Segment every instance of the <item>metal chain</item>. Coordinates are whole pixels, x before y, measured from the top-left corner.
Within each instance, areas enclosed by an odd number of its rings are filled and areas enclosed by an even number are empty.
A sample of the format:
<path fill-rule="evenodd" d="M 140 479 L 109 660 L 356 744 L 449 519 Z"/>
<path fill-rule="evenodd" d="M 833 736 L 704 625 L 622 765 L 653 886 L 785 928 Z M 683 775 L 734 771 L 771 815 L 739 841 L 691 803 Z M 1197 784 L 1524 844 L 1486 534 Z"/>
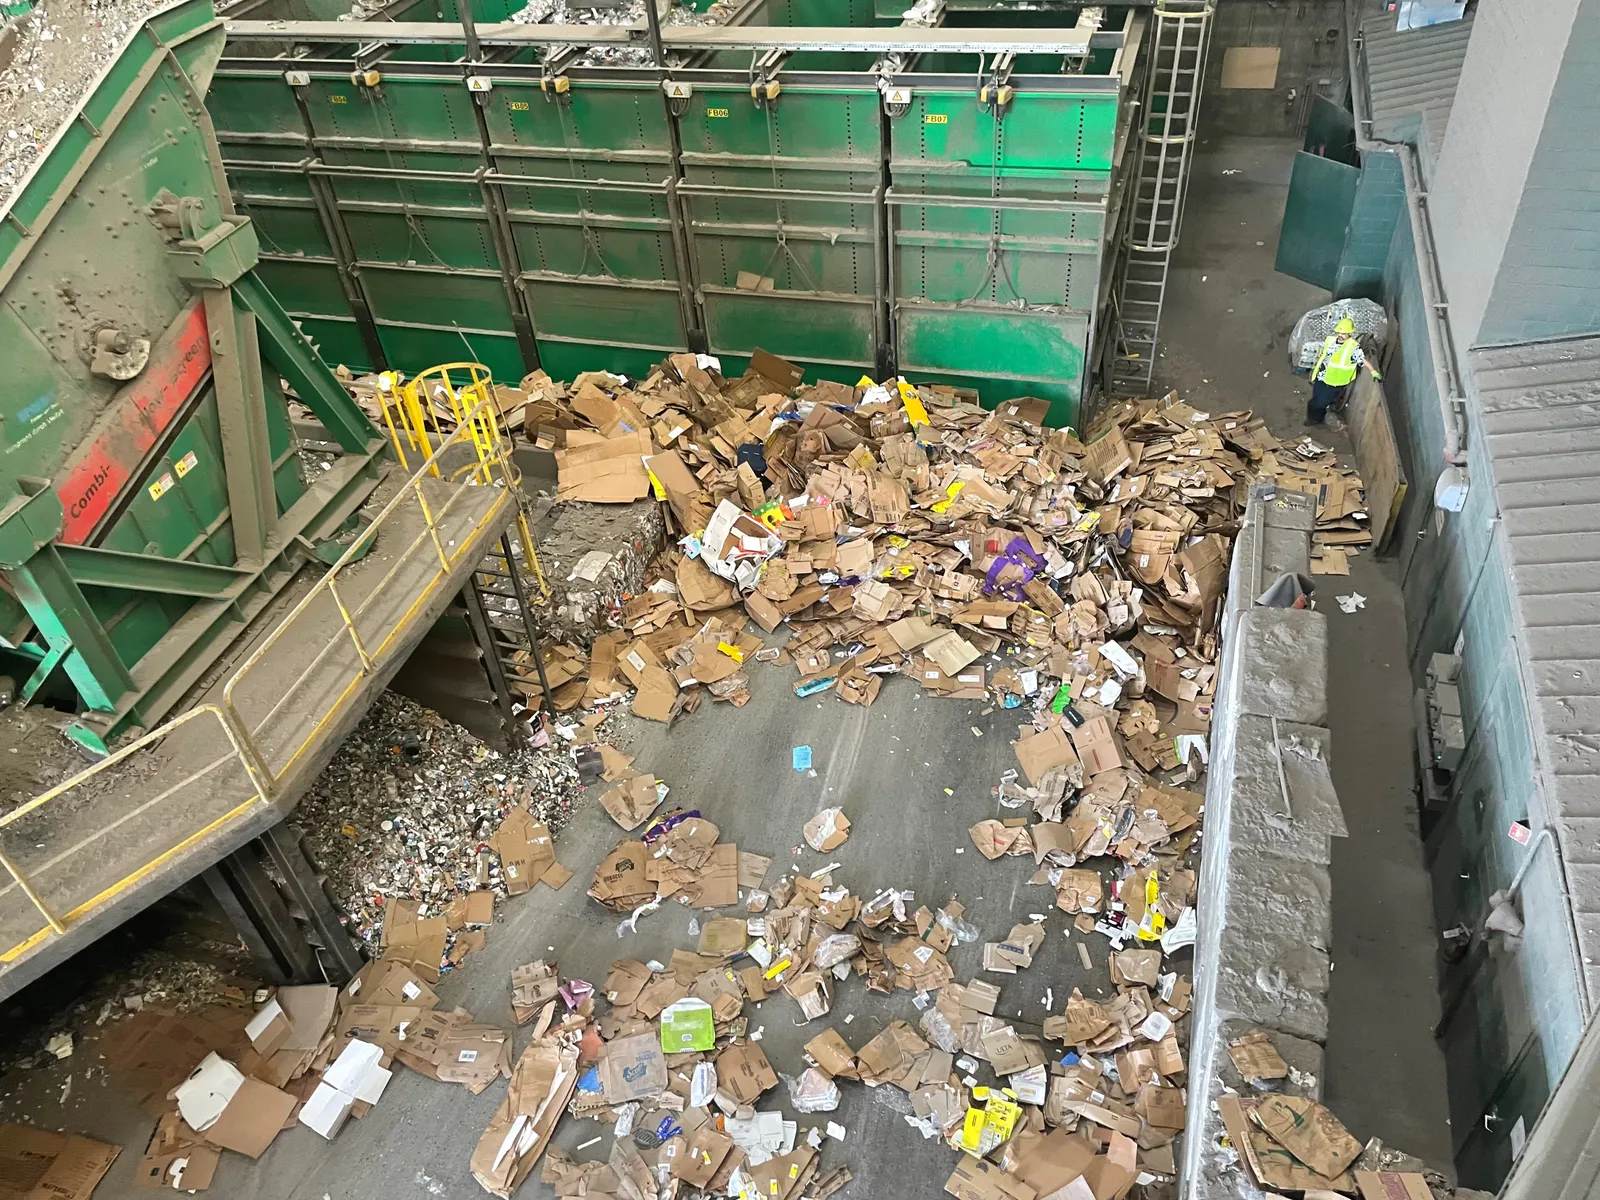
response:
<path fill-rule="evenodd" d="M 608 266 L 597 234 L 590 225 L 586 190 L 576 186 L 579 208 L 578 213 L 585 252 L 577 273 L 581 276 L 588 263 L 591 249 L 605 275 L 614 280 L 622 279 Z M 576 185 L 580 179 L 570 131 L 561 99 L 557 96 L 553 102 L 556 107 L 571 177 Z"/>

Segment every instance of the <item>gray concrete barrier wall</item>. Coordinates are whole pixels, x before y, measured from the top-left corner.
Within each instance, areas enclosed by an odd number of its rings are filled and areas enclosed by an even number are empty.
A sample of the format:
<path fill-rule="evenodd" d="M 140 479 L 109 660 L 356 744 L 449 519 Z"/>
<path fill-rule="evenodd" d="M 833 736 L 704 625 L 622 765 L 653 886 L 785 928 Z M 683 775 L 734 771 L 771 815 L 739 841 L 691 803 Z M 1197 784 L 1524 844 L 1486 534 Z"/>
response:
<path fill-rule="evenodd" d="M 1212 725 L 1195 953 L 1187 1126 L 1180 1180 L 1180 1200 L 1259 1196 L 1232 1152 L 1219 1145 L 1224 1132 L 1215 1101 L 1225 1090 L 1253 1094 L 1226 1054 L 1228 1041 L 1261 1027 L 1294 1070 L 1283 1091 L 1316 1097 L 1320 1091 L 1330 977 L 1329 949 L 1331 932 L 1330 838 L 1346 832 L 1328 772 L 1326 617 L 1314 610 L 1261 607 L 1255 601 L 1281 574 L 1307 574 L 1316 500 L 1305 494 L 1267 491 L 1251 497 L 1235 548 L 1223 626 L 1223 650 Z"/>

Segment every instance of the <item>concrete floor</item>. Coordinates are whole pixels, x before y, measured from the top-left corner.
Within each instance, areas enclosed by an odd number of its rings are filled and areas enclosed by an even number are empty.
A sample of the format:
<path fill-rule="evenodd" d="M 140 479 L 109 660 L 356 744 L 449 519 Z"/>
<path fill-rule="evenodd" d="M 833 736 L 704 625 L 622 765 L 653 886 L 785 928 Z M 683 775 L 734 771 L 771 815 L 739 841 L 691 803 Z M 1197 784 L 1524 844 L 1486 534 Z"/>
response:
<path fill-rule="evenodd" d="M 1440 1012 L 1435 974 L 1437 940 L 1413 794 L 1414 756 L 1403 612 L 1396 564 L 1364 553 L 1352 560 L 1350 578 L 1317 577 L 1319 608 L 1329 615 L 1332 770 L 1350 834 L 1333 844 L 1333 966 L 1325 1100 L 1358 1138 L 1376 1136 L 1449 1172 L 1451 1151 L 1443 1055 L 1431 1032 Z M 1281 437 L 1299 430 L 1309 385 L 1289 372 L 1286 340 L 1302 312 L 1328 300 L 1327 292 L 1274 272 L 1273 265 L 1295 142 L 1242 138 L 1203 142 L 1197 153 L 1181 243 L 1172 272 L 1162 330 L 1166 351 L 1157 376 L 1203 412 L 1252 407 Z M 1364 609 L 1345 615 L 1332 598 L 1355 591 L 1367 598 Z M 1346 461 L 1354 462 L 1347 437 L 1326 435 Z"/>
<path fill-rule="evenodd" d="M 1034 912 L 1050 913 L 1048 890 L 1027 888 L 1030 862 L 982 860 L 965 836 L 967 826 L 997 810 L 990 789 L 1013 760 L 1014 716 L 975 703 L 927 699 L 907 680 L 891 680 L 871 710 L 793 697 L 786 668 L 752 671 L 754 699 L 741 711 L 710 705 L 672 728 L 635 724 L 633 752 L 673 788 L 669 803 L 698 807 L 741 847 L 810 869 L 838 860 L 837 879 L 865 896 L 887 886 L 911 887 L 931 907 L 956 894 L 988 940 Z M 1335 976 L 1326 1099 L 1360 1139 L 1377 1135 L 1442 1167 L 1449 1161 L 1442 1060 L 1432 1039 L 1434 938 L 1410 794 L 1409 724 L 1397 588 L 1391 567 L 1362 556 L 1348 581 L 1324 585 L 1331 613 L 1334 770 L 1352 833 L 1334 857 Z M 1271 271 L 1292 145 L 1240 140 L 1201 148 L 1164 331 L 1170 347 L 1160 369 L 1198 408 L 1255 407 L 1280 434 L 1298 429 L 1304 385 L 1290 377 L 1283 349 L 1287 328 L 1321 294 Z M 467 1172 L 467 1157 L 503 1093 L 498 1086 L 477 1097 L 401 1070 L 377 1110 L 328 1144 L 305 1129 L 286 1133 L 256 1164 L 228 1154 L 211 1195 L 251 1200 L 477 1199 L 484 1194 Z M 441 995 L 486 1020 L 509 1023 L 507 975 L 519 962 L 554 956 L 564 974 L 599 982 L 616 956 L 666 959 L 674 947 L 692 947 L 687 912 L 676 907 L 642 919 L 639 933 L 619 939 L 615 919 L 583 895 L 595 863 L 622 835 L 597 805 L 578 811 L 556 848 L 576 877 L 558 894 L 542 888 L 505 906 L 484 951 L 446 979 Z M 0 1098 L 0 1117 L 82 1130 L 129 1147 L 97 1194 L 98 1200 L 138 1197 L 131 1176 L 151 1124 L 95 1065 L 92 1042 L 67 1061 L 27 1073 L 18 1091 Z M 857 1175 L 847 1197 L 937 1196 L 956 1156 L 922 1140 L 902 1123 L 898 1089 L 847 1086 L 837 1120 L 850 1132 L 844 1145 L 827 1145 L 825 1163 L 847 1162 Z M 1057 1012 L 1075 983 L 1093 994 L 1105 988 L 1105 939 L 1089 939 L 1096 970 L 1086 978 L 1059 914 L 1051 914 L 1049 941 L 1033 967 L 1004 983 L 1000 1012 L 1037 1022 L 1050 987 Z M 858 1047 L 895 1017 L 916 1018 L 910 996 L 881 997 L 850 981 L 827 1019 Z M 775 1068 L 794 1074 L 800 1048 L 825 1022 L 796 1027 L 794 1005 L 781 996 L 749 1010 Z M 852 839 L 826 859 L 802 847 L 801 826 L 818 808 L 840 803 L 853 823 Z M 566 1120 L 557 1141 L 570 1148 L 602 1133 L 601 1126 Z M 815 750 L 815 778 L 790 769 L 790 747 L 806 743 Z M 959 980 L 973 975 L 981 948 L 967 945 L 951 953 Z M 1351 589 L 1368 596 L 1367 609 L 1345 617 L 1330 596 Z M 65 1103 L 58 1099 L 67 1073 L 75 1078 Z M 534 1183 L 521 1194 L 548 1194 Z"/>
<path fill-rule="evenodd" d="M 1048 887 L 1028 888 L 1032 859 L 983 860 L 965 834 L 970 824 L 999 810 L 990 790 L 1013 759 L 1016 716 L 978 703 L 925 698 L 909 680 L 892 679 L 871 709 L 793 697 L 791 669 L 759 667 L 752 673 L 754 699 L 741 710 L 709 705 L 671 727 L 630 721 L 637 766 L 653 770 L 673 788 L 667 802 L 701 809 L 742 849 L 774 856 L 774 874 L 795 861 L 808 871 L 837 860 L 836 878 L 867 898 L 886 887 L 912 888 L 932 908 L 957 895 L 987 940 L 999 940 L 1030 913 L 1049 914 L 1050 939 L 1032 967 L 1003 982 L 1000 1012 L 1037 1024 L 1049 1010 L 1059 1012 L 1074 985 L 1093 995 L 1107 995 L 1106 942 L 1097 935 L 1088 940 L 1096 970 L 1084 973 Z M 283 1135 L 256 1164 L 227 1154 L 212 1194 L 266 1200 L 432 1196 L 466 1200 L 484 1195 L 466 1169 L 470 1152 L 504 1091 L 498 1086 L 478 1097 L 401 1070 L 371 1117 L 348 1126 L 331 1145 L 303 1128 Z M 443 1004 L 465 1006 L 484 1020 L 510 1024 L 507 980 L 514 965 L 554 956 L 563 974 L 600 982 L 616 957 L 666 960 L 675 947 L 693 949 L 688 911 L 672 905 L 640 920 L 638 933 L 619 939 L 616 917 L 584 896 L 597 861 L 624 835 L 596 804 L 582 808 L 557 840 L 557 854 L 577 875 L 559 894 L 542 887 L 505 905 L 484 951 L 445 978 Z M 824 1163 L 848 1163 L 857 1174 L 850 1195 L 937 1195 L 955 1160 L 954 1152 L 924 1141 L 900 1120 L 909 1103 L 898 1089 L 850 1086 L 835 1119 L 850 1132 L 845 1145 L 828 1144 Z M 36 1123 L 78 1129 L 130 1147 L 96 1195 L 98 1200 L 145 1195 L 130 1179 L 150 1123 L 103 1074 L 83 1078 L 95 1054 L 91 1044 L 65 1063 L 27 1073 L 23 1090 L 0 1100 L 0 1120 L 25 1114 Z M 860 1046 L 894 1018 L 918 1019 L 909 993 L 884 998 L 853 979 L 842 986 L 831 1020 L 853 1045 Z M 795 1025 L 796 1006 L 781 995 L 746 1009 L 776 1070 L 793 1075 L 803 1068 L 801 1046 L 825 1024 Z M 851 840 L 826 858 L 803 845 L 802 826 L 819 808 L 841 804 L 853 823 Z M 566 1120 L 557 1141 L 570 1149 L 604 1131 L 598 1124 Z M 980 944 L 951 950 L 959 981 L 973 977 L 981 962 Z M 816 777 L 791 769 L 791 746 L 813 747 Z M 77 1076 L 65 1106 L 56 1099 L 69 1068 Z M 786 1096 L 780 1085 L 763 1107 L 779 1106 Z"/>

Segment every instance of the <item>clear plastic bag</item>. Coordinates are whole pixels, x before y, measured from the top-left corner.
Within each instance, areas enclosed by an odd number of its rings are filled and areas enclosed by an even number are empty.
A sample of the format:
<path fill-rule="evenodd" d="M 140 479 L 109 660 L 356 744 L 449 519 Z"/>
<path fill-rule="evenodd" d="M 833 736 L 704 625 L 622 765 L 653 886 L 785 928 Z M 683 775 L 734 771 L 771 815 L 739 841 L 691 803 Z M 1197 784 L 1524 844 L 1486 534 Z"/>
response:
<path fill-rule="evenodd" d="M 942 1051 L 954 1054 L 960 1047 L 956 1032 L 947 1019 L 936 1007 L 930 1007 L 923 1012 L 919 1024 L 921 1030 L 925 1037 Z"/>
<path fill-rule="evenodd" d="M 853 934 L 836 933 L 824 938 L 818 947 L 813 957 L 813 964 L 817 969 L 827 970 L 840 963 L 845 962 L 860 952 L 861 944 L 860 938 Z"/>
<path fill-rule="evenodd" d="M 840 1090 L 834 1080 L 815 1067 L 809 1067 L 797 1078 L 782 1076 L 789 1091 L 791 1104 L 795 1111 L 802 1113 L 831 1112 L 838 1108 L 841 1098 Z"/>

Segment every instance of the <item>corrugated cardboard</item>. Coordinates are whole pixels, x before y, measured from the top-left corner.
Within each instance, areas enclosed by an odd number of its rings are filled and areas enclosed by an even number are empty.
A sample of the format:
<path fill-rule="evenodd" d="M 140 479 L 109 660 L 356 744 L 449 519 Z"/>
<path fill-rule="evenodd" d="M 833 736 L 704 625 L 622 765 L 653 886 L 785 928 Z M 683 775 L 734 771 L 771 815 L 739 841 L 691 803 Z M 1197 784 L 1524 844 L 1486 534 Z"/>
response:
<path fill-rule="evenodd" d="M 858 1077 L 855 1054 L 843 1037 L 834 1029 L 830 1027 L 806 1044 L 804 1048 L 822 1071 L 832 1077 L 853 1079 Z"/>
<path fill-rule="evenodd" d="M 1070 728 L 1069 735 L 1087 776 L 1097 775 L 1104 771 L 1113 770 L 1124 765 L 1117 738 L 1109 720 L 1101 715 L 1085 720 L 1083 725 Z"/>
<path fill-rule="evenodd" d="M 473 1152 L 470 1167 L 475 1178 L 490 1193 L 508 1200 L 533 1170 L 548 1144 L 553 1128 L 562 1115 L 578 1079 L 578 1049 L 550 1035 L 530 1043 L 518 1061 L 508 1091 Z"/>
<path fill-rule="evenodd" d="M 0 1128 L 0 1188 L 8 1189 L 0 1194 L 24 1200 L 88 1200 L 120 1152 L 120 1148 L 77 1135 L 52 1132 L 18 1124 L 2 1124 Z"/>
<path fill-rule="evenodd" d="M 1019 1154 L 1013 1170 L 1018 1179 L 1035 1189 L 1041 1198 L 1053 1197 L 1075 1180 L 1081 1179 L 1096 1156 L 1096 1144 L 1079 1135 L 1056 1127 L 1031 1143 Z"/>
<path fill-rule="evenodd" d="M 1030 783 L 1036 786 L 1045 773 L 1053 769 L 1070 767 L 1080 762 L 1071 741 L 1059 726 L 1055 726 L 1011 744 Z"/>
<path fill-rule="evenodd" d="M 670 1172 L 673 1177 L 681 1179 L 695 1187 L 705 1187 L 717 1173 L 734 1148 L 733 1141 L 710 1124 L 701 1126 L 681 1147 L 681 1152 L 673 1155 L 670 1161 Z"/>
<path fill-rule="evenodd" d="M 139 1186 L 198 1192 L 210 1187 L 220 1160 L 220 1152 L 191 1130 L 175 1112 L 162 1115 L 147 1145 L 133 1181 Z M 4 1162 L 4 1150 L 0 1148 L 0 1186 L 9 1177 Z M 4 1145 L 9 1136 L 9 1130 L 0 1129 L 0 1146 Z M 43 1193 L 55 1200 L 56 1191 Z M 34 1192 L 16 1194 L 32 1197 Z"/>
<path fill-rule="evenodd" d="M 726 1091 L 742 1105 L 754 1104 L 764 1092 L 778 1084 L 778 1078 L 758 1043 L 751 1042 L 733 1044 L 715 1058 L 719 1090 Z"/>
<path fill-rule="evenodd" d="M 666 1060 L 656 1034 L 648 1032 L 617 1039 L 607 1044 L 600 1066 L 600 1076 L 606 1102 L 615 1105 L 656 1096 L 666 1089 L 668 1082 Z"/>
<path fill-rule="evenodd" d="M 555 862 L 553 840 L 547 825 L 534 819 L 525 808 L 512 807 L 491 839 L 491 846 L 502 860 L 508 894 L 519 895 L 531 889 Z"/>
<path fill-rule="evenodd" d="M 655 777 L 648 773 L 628 772 L 600 797 L 602 806 L 615 822 L 626 830 L 632 831 L 645 822 L 661 801 Z"/>
<path fill-rule="evenodd" d="M 644 498 L 651 490 L 643 460 L 654 453 L 648 430 L 638 429 L 609 439 L 599 434 L 575 429 L 567 435 L 567 449 L 556 451 L 558 474 L 558 499 L 562 501 L 585 501 L 595 503 L 628 503 Z"/>
<path fill-rule="evenodd" d="M 1271 1137 L 1290 1151 L 1297 1159 L 1325 1177 L 1336 1177 L 1346 1170 L 1361 1153 L 1361 1143 L 1351 1136 L 1330 1110 L 1314 1101 L 1300 1097 L 1269 1094 L 1258 1099 L 1252 1117 Z"/>
<path fill-rule="evenodd" d="M 230 1149 L 253 1158 L 259 1157 L 268 1147 L 294 1111 L 297 1103 L 296 1097 L 254 1078 L 245 1078 L 214 1123 L 203 1131 L 205 1140 L 223 1149 Z"/>
<path fill-rule="evenodd" d="M 1008 1174 L 986 1160 L 963 1156 L 946 1182 L 944 1191 L 960 1200 L 1036 1200 L 1038 1192 L 1018 1177 Z"/>
<path fill-rule="evenodd" d="M 368 963 L 341 992 L 341 1004 L 360 1003 L 384 1006 L 415 1006 L 426 1009 L 434 1008 L 439 1002 L 439 998 L 430 985 L 404 964 L 391 961 Z"/>

